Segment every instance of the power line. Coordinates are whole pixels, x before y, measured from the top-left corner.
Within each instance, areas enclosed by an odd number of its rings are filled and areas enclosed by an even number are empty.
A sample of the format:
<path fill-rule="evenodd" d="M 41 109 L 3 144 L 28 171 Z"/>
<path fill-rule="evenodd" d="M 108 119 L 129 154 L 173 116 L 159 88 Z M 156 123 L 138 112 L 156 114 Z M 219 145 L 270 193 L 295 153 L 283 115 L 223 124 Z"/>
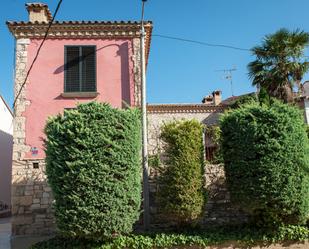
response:
<path fill-rule="evenodd" d="M 169 36 L 167 35 L 155 34 L 151 36 L 159 37 L 167 39 L 182 41 L 187 42 L 193 43 L 206 46 L 213 47 L 219 47 L 231 49 L 243 51 L 251 51 L 250 49 L 233 46 L 230 45 L 220 44 L 207 43 L 207 42 L 200 41 L 189 39 L 182 38 L 178 37 Z"/>
<path fill-rule="evenodd" d="M 245 51 L 252 52 L 252 50 L 247 48 L 243 48 L 230 45 L 223 44 L 219 44 L 209 43 L 201 41 L 189 39 L 178 37 L 170 36 L 168 35 L 154 34 L 151 36 L 158 37 L 168 39 L 181 41 L 186 42 L 193 43 L 205 46 L 214 47 L 219 47 L 224 48 L 237 50 L 241 51 Z M 309 58 L 309 56 L 304 56 L 305 58 Z M 305 46 L 308 47 L 309 47 L 309 45 Z"/>
<path fill-rule="evenodd" d="M 59 0 L 59 1 L 56 8 L 51 21 L 50 21 L 47 29 L 43 39 L 32 62 L 27 72 L 25 79 L 18 92 L 14 100 L 13 104 L 13 108 L 15 111 L 15 105 L 18 98 L 21 93 L 22 90 L 25 85 L 27 80 L 34 65 L 39 55 L 41 49 L 44 43 L 47 38 L 49 31 L 52 25 L 60 7 L 63 0 Z"/>

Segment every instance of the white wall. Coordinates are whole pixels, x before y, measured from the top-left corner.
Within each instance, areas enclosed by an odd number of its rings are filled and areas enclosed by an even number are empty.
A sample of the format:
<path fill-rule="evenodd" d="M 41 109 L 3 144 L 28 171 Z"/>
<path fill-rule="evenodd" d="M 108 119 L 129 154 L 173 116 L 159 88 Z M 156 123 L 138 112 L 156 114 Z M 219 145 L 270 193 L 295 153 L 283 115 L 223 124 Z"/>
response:
<path fill-rule="evenodd" d="M 0 95 L 0 201 L 4 202 L 9 205 L 11 204 L 11 182 L 12 162 L 13 132 L 13 117 L 10 111 L 7 107 L 4 101 Z"/>
<path fill-rule="evenodd" d="M 305 99 L 304 101 L 305 113 L 305 119 L 308 125 L 309 125 L 309 99 Z"/>

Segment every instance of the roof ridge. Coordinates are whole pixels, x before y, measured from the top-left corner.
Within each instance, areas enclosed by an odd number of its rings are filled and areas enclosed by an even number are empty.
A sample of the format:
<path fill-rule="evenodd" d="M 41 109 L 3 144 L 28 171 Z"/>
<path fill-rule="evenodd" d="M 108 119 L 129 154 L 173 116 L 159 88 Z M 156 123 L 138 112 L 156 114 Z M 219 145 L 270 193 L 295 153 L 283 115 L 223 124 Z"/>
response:
<path fill-rule="evenodd" d="M 78 20 L 72 21 L 74 20 L 64 21 L 57 21 L 59 20 L 55 21 L 54 20 L 53 24 L 119 24 L 119 25 L 123 24 L 127 25 L 128 24 L 137 25 L 135 24 L 139 24 L 142 22 L 135 20 L 125 20 L 127 21 L 121 20 L 108 21 L 100 20 L 101 21 L 95 20 Z M 17 25 L 33 25 L 42 24 L 46 25 L 48 23 L 46 22 L 41 22 L 37 21 L 33 22 L 29 21 L 6 21 L 6 24 Z M 147 25 L 152 24 L 153 22 L 149 20 L 150 21 L 144 21 L 144 24 Z"/>

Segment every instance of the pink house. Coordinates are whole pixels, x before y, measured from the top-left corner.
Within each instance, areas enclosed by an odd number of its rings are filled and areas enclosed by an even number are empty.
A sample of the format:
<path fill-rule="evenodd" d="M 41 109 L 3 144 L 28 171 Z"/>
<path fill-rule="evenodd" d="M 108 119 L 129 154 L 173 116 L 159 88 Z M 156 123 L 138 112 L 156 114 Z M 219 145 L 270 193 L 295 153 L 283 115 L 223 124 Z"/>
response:
<path fill-rule="evenodd" d="M 12 209 L 13 219 L 12 223 L 13 235 L 30 234 L 47 234 L 53 232 L 55 226 L 51 206 L 53 200 L 50 189 L 46 182 L 43 143 L 44 135 L 43 130 L 48 117 L 62 112 L 66 108 L 74 108 L 79 103 L 92 101 L 109 102 L 112 106 L 121 108 L 128 105 L 133 106 L 139 106 L 141 93 L 140 84 L 140 22 L 120 22 L 56 21 L 52 25 L 47 39 L 42 48 L 26 83 L 16 101 L 13 138 L 14 136 L 12 178 Z M 41 43 L 52 16 L 47 5 L 39 3 L 26 4 L 29 15 L 29 22 L 7 22 L 8 28 L 16 39 L 16 54 L 15 97 L 19 91 L 25 79 L 27 71 L 31 64 Z M 148 58 L 152 26 L 151 22 L 146 22 L 146 58 Z"/>

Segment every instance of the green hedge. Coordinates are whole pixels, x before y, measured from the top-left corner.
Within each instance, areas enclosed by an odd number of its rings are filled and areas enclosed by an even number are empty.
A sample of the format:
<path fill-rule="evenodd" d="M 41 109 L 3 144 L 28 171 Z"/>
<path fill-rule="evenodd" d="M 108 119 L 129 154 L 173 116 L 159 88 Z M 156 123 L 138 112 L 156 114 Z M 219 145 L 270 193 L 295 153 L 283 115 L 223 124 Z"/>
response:
<path fill-rule="evenodd" d="M 278 223 L 293 224 L 302 224 L 309 218 L 309 188 L 308 139 L 306 135 L 303 118 L 300 112 L 297 108 L 288 105 L 282 104 L 276 101 L 269 107 L 256 104 L 246 106 L 227 113 L 223 117 L 221 121 L 222 139 L 222 149 L 228 186 L 231 193 L 232 200 L 240 205 L 256 218 L 256 221 L 262 223 L 262 225 L 273 225 Z"/>
<path fill-rule="evenodd" d="M 131 232 L 133 223 L 139 218 L 139 212 L 141 201 L 141 174 L 140 151 L 140 113 L 134 109 L 128 109 L 122 110 L 114 109 L 107 104 L 92 102 L 91 103 L 78 105 L 76 109 L 64 111 L 64 115 L 59 115 L 48 120 L 45 130 L 47 138 L 45 143 L 46 149 L 46 173 L 55 198 L 55 214 L 58 227 L 63 235 L 72 237 L 95 238 L 109 237 L 116 234 L 125 234 Z"/>
<path fill-rule="evenodd" d="M 164 215 L 168 220 L 173 221 L 179 225 L 195 223 L 202 216 L 205 203 L 205 198 L 203 190 L 203 169 L 204 165 L 203 154 L 203 127 L 197 120 L 189 120 L 185 121 L 176 121 L 171 123 L 165 124 L 162 128 L 161 136 L 165 144 L 165 152 L 168 158 L 165 163 L 166 168 L 159 181 L 160 185 L 158 193 L 158 198 L 159 204 Z"/>
<path fill-rule="evenodd" d="M 56 237 L 46 241 L 40 242 L 32 247 L 32 249 L 111 249 L 132 248 L 136 249 L 171 248 L 191 248 L 193 249 L 210 247 L 215 248 L 252 248 L 253 246 L 266 248 L 273 243 L 278 242 L 288 245 L 299 243 L 299 241 L 303 242 L 309 239 L 309 229 L 302 226 L 285 226 L 271 231 L 267 231 L 246 227 L 234 227 L 218 228 L 202 232 L 198 231 L 190 231 L 190 233 L 163 233 L 138 235 L 122 236 L 115 238 L 112 240 L 103 242 L 86 240 L 75 240 L 58 237 Z"/>

